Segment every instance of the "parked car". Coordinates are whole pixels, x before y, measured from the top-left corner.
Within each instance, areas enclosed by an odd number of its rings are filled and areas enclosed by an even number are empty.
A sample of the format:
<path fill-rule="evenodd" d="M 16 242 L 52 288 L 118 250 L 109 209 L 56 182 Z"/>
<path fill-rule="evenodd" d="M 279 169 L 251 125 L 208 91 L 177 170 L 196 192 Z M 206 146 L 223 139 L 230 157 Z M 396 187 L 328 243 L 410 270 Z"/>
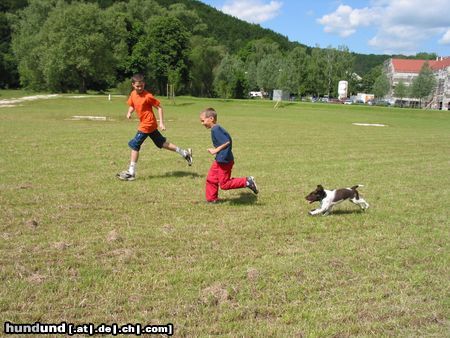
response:
<path fill-rule="evenodd" d="M 342 100 L 343 104 L 345 104 L 349 105 L 353 104 L 353 101 L 351 99 L 347 99 L 343 101 Z"/>
<path fill-rule="evenodd" d="M 252 98 L 263 98 L 265 93 L 261 91 L 250 91 L 249 93 L 249 97 Z"/>
<path fill-rule="evenodd" d="M 340 104 L 344 103 L 340 100 L 335 98 L 332 98 L 328 100 L 329 103 Z"/>
<path fill-rule="evenodd" d="M 370 105 L 383 106 L 389 106 L 392 104 L 389 101 L 381 99 L 373 99 L 375 100 L 370 100 L 366 103 Z"/>
<path fill-rule="evenodd" d="M 375 105 L 380 106 L 389 106 L 391 105 L 389 101 L 380 99 L 381 100 L 375 100 L 374 103 Z"/>

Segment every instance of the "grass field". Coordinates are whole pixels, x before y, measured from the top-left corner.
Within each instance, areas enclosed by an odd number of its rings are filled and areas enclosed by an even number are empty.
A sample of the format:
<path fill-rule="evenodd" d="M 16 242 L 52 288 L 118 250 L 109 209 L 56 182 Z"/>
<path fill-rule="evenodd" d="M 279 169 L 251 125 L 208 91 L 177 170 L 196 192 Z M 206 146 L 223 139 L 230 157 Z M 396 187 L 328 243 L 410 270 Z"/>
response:
<path fill-rule="evenodd" d="M 114 175 L 127 168 L 129 157 L 128 140 L 135 135 L 137 120 L 126 121 L 124 97 L 93 96 L 84 98 L 63 97 L 25 102 L 15 107 L 0 108 L 0 277 L 0 319 L 14 323 L 115 323 L 174 324 L 175 336 L 283 337 L 410 336 L 448 337 L 450 333 L 450 261 L 449 238 L 450 172 L 450 112 L 339 105 L 290 103 L 274 110 L 273 102 L 178 98 L 175 105 L 164 100 L 166 127 L 164 134 L 173 144 L 194 149 L 194 164 L 191 168 L 176 154 L 156 148 L 148 141 L 143 145 L 136 182 L 121 182 Z M 261 193 L 256 197 L 247 189 L 220 192 L 222 203 L 210 206 L 204 202 L 204 179 L 213 158 L 205 151 L 211 145 L 210 132 L 199 123 L 199 110 L 212 105 L 219 112 L 219 122 L 233 135 L 235 160 L 234 176 L 255 176 Z M 363 184 L 360 192 L 371 206 L 365 214 L 348 202 L 338 205 L 329 217 L 308 217 L 308 211 L 318 205 L 308 205 L 303 197 L 319 184 L 332 188 Z M 71 120 L 74 115 L 106 116 L 106 121 Z M 354 126 L 354 122 L 387 124 L 383 127 Z M 0 100 L 12 94 L 1 91 Z"/>

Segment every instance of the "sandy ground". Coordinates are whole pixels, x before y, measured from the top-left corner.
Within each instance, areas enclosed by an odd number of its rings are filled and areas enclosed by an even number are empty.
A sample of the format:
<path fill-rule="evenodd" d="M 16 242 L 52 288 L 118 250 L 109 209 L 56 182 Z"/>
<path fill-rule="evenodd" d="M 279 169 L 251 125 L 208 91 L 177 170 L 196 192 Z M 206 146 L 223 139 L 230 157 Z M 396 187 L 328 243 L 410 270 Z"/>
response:
<path fill-rule="evenodd" d="M 48 99 L 60 97 L 63 95 L 55 94 L 50 94 L 48 95 L 41 95 L 27 96 L 19 98 L 15 98 L 7 99 L 0 100 L 0 108 L 13 107 L 18 106 L 22 103 L 27 101 L 31 101 L 44 99 Z M 100 97 L 102 96 L 94 95 L 75 95 L 71 96 L 64 96 L 64 97 L 77 99 L 93 97 Z M 111 95 L 105 97 L 110 100 L 113 97 L 124 97 L 121 95 Z"/>
<path fill-rule="evenodd" d="M 60 96 L 57 94 L 51 94 L 49 95 L 43 95 L 27 96 L 25 97 L 8 99 L 0 100 L 0 108 L 7 107 L 12 107 L 16 106 L 22 102 L 31 101 L 42 99 L 47 99 L 54 98 Z"/>

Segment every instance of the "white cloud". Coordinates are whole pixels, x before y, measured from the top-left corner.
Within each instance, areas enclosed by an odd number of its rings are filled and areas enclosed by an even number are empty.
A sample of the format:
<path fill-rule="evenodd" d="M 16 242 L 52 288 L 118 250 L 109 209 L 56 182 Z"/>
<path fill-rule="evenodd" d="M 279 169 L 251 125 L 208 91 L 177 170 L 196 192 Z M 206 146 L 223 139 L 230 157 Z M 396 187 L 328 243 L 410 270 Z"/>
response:
<path fill-rule="evenodd" d="M 450 29 L 448 29 L 439 41 L 440 44 L 448 45 L 446 44 L 450 45 Z"/>
<path fill-rule="evenodd" d="M 379 14 L 377 9 L 364 8 L 362 9 L 352 9 L 352 7 L 345 5 L 340 5 L 335 12 L 324 16 L 316 21 L 325 26 L 324 31 L 328 33 L 332 33 L 337 34 L 342 37 L 347 37 L 355 33 L 357 28 L 361 26 L 367 26 L 378 20 Z"/>
<path fill-rule="evenodd" d="M 344 5 L 340 5 L 335 12 L 325 15 L 317 21 L 324 26 L 324 31 L 346 37 L 356 33 L 359 28 L 368 27 L 375 28 L 376 34 L 368 41 L 369 45 L 388 53 L 413 53 L 418 51 L 420 44 L 430 39 L 436 40 L 440 37 L 440 44 L 450 44 L 450 16 L 446 14 L 449 5 L 448 0 L 379 0 L 371 2 L 372 7 L 357 9 Z"/>
<path fill-rule="evenodd" d="M 246 21 L 254 23 L 261 23 L 269 20 L 279 15 L 280 10 L 282 6 L 282 2 L 276 1 L 270 1 L 268 4 L 260 0 L 233 0 L 228 2 L 223 6 L 221 10 L 225 13 Z"/>
<path fill-rule="evenodd" d="M 385 8 L 386 12 L 386 18 L 390 23 L 395 24 L 412 26 L 422 28 L 432 28 L 450 26 L 450 19 L 446 12 L 447 12 L 449 5 L 448 0 L 391 0 Z"/>

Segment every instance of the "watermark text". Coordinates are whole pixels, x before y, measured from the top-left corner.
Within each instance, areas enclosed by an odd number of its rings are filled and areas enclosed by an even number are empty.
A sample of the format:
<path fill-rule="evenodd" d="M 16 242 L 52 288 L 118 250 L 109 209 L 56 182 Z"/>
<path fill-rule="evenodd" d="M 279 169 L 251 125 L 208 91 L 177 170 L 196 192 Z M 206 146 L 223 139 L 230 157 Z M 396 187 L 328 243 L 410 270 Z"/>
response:
<path fill-rule="evenodd" d="M 4 324 L 4 334 L 47 334 L 76 335 L 80 334 L 93 336 L 99 334 L 109 334 L 114 336 L 119 335 L 134 335 L 139 336 L 143 334 L 161 334 L 171 336 L 174 334 L 174 328 L 173 324 L 169 323 L 165 325 L 143 325 L 139 323 L 131 324 L 131 323 L 120 325 L 116 323 L 110 324 L 103 324 L 96 325 L 92 323 L 76 324 L 64 322 L 64 321 L 58 324 L 50 323 L 44 323 L 36 322 L 32 324 L 27 323 L 23 324 L 19 324 L 6 321 Z"/>

